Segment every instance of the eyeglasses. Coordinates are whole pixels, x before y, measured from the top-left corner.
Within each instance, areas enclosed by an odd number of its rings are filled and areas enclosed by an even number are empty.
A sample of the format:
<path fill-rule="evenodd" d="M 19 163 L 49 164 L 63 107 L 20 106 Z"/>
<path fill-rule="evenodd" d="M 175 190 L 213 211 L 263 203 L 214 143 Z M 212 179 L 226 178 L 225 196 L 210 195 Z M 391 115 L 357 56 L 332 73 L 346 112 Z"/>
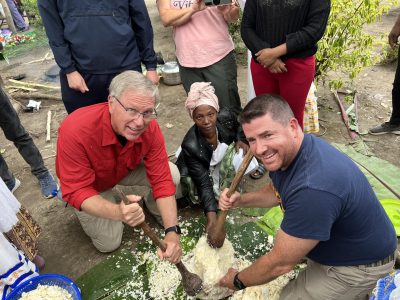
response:
<path fill-rule="evenodd" d="M 143 113 L 140 112 L 135 109 L 131 108 L 126 108 L 120 101 L 117 97 L 113 96 L 112 96 L 123 108 L 133 120 L 135 120 L 142 116 L 144 120 L 149 120 L 156 119 L 157 117 L 157 113 L 155 109 L 152 109 L 152 111 L 148 111 Z"/>
<path fill-rule="evenodd" d="M 216 114 L 215 112 L 211 112 L 206 115 L 199 115 L 195 117 L 195 120 L 201 122 L 203 122 L 204 121 L 206 117 L 210 119 L 214 118 Z"/>

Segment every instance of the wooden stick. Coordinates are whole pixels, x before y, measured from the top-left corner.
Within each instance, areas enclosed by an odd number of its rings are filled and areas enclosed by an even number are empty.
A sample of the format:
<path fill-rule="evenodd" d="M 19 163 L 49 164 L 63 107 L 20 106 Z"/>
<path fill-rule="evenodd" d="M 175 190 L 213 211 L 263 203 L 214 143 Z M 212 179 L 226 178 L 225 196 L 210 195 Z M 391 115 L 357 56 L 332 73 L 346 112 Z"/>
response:
<path fill-rule="evenodd" d="M 12 96 L 14 98 L 27 99 L 31 99 L 48 100 L 52 100 L 61 101 L 61 97 L 58 96 L 48 95 L 40 93 L 28 93 L 30 94 L 24 93 L 13 93 Z"/>
<path fill-rule="evenodd" d="M 45 56 L 43 58 L 31 61 L 24 63 L 22 64 L 30 64 L 38 62 L 41 62 L 42 63 L 47 60 L 51 60 L 55 57 L 53 56 L 49 56 L 50 53 L 48 51 Z"/>
<path fill-rule="evenodd" d="M 26 87 L 20 86 L 8 85 L 7 88 L 8 88 L 12 89 L 11 88 L 23 90 L 30 91 L 34 92 L 38 90 L 37 89 Z"/>
<path fill-rule="evenodd" d="M 341 100 L 336 90 L 332 91 L 333 94 L 338 103 L 341 112 L 342 118 L 342 119 L 348 131 L 349 135 L 352 140 L 356 139 L 358 136 L 358 134 L 350 128 L 349 119 L 345 109 Z"/>
<path fill-rule="evenodd" d="M 49 142 L 51 138 L 50 134 L 51 134 L 50 128 L 51 122 L 51 110 L 49 110 L 47 114 L 46 132 L 46 142 Z"/>
<path fill-rule="evenodd" d="M 14 24 L 12 16 L 10 10 L 6 1 L 4 0 L 0 0 L 0 4 L 2 5 L 4 12 L 7 23 L 8 28 L 13 32 L 11 33 L 15 33 L 17 32 L 16 27 Z"/>
<path fill-rule="evenodd" d="M 39 87 L 51 89 L 60 90 L 60 87 L 53 86 L 41 84 L 25 82 L 22 82 L 17 80 L 11 79 L 9 79 L 9 81 L 18 85 L 28 86 Z"/>

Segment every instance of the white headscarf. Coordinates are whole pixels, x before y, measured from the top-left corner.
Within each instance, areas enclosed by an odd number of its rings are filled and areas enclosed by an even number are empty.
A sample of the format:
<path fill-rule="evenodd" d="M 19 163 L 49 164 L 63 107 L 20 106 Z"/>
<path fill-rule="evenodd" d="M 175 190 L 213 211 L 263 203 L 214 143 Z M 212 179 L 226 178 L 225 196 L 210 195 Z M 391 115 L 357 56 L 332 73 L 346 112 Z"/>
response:
<path fill-rule="evenodd" d="M 193 118 L 193 112 L 198 106 L 203 105 L 208 105 L 216 109 L 217 112 L 219 112 L 219 108 L 218 99 L 215 94 L 215 90 L 211 83 L 212 82 L 196 82 L 191 85 L 190 90 L 188 94 L 188 97 L 185 103 L 185 106 L 191 118 Z"/>

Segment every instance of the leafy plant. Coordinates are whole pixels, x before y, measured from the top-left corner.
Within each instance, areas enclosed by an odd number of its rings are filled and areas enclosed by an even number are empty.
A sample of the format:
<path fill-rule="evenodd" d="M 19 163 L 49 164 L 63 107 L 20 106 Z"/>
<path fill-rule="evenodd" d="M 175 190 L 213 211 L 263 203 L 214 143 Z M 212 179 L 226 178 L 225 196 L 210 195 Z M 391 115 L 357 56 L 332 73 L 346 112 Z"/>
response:
<path fill-rule="evenodd" d="M 352 82 L 364 67 L 375 64 L 381 60 L 381 55 L 377 53 L 375 47 L 382 44 L 381 37 L 376 37 L 367 33 L 363 29 L 364 25 L 375 22 L 381 15 L 389 11 L 389 9 L 399 2 L 396 0 L 390 0 L 386 1 L 376 0 L 331 0 L 331 11 L 326 31 L 324 36 L 320 41 L 318 45 L 319 49 L 316 55 L 317 64 L 316 71 L 316 79 L 325 81 L 327 74 L 332 71 L 335 73 L 340 71 L 340 75 L 335 77 L 328 82 L 331 88 L 337 89 L 343 86 L 345 80 Z M 343 76 L 347 77 L 344 81 Z"/>
<path fill-rule="evenodd" d="M 42 26 L 42 21 L 39 12 L 37 2 L 37 0 L 21 0 L 22 6 L 26 13 L 29 19 L 30 23 L 30 24 L 34 24 L 36 26 Z"/>

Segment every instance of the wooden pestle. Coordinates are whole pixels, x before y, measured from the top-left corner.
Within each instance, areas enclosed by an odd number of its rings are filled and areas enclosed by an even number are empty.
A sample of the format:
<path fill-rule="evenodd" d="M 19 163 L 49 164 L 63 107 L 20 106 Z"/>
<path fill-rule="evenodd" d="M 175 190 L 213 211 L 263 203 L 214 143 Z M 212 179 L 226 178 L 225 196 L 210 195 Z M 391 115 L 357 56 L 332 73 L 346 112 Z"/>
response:
<path fill-rule="evenodd" d="M 187 294 L 191 296 L 195 296 L 197 294 L 201 291 L 203 287 L 203 283 L 200 277 L 193 273 L 189 272 L 185 265 L 181 261 L 175 264 L 182 277 L 182 284 Z M 160 240 L 156 234 L 153 229 L 151 229 L 147 223 L 144 222 L 138 225 L 143 231 L 145 235 L 149 237 L 153 243 L 155 245 L 160 248 L 164 253 L 166 249 L 165 244 Z M 122 191 L 117 188 L 116 189 L 124 203 L 128 205 L 130 202 Z"/>
<path fill-rule="evenodd" d="M 225 228 L 224 226 L 228 211 L 220 211 L 217 217 L 216 223 L 209 231 L 207 235 L 207 241 L 210 246 L 214 248 L 221 248 L 224 242 L 226 234 Z M 245 172 L 253 157 L 253 155 L 249 149 L 246 154 L 240 166 L 238 171 L 235 175 L 227 193 L 227 196 L 230 197 L 234 193 L 242 178 Z"/>

